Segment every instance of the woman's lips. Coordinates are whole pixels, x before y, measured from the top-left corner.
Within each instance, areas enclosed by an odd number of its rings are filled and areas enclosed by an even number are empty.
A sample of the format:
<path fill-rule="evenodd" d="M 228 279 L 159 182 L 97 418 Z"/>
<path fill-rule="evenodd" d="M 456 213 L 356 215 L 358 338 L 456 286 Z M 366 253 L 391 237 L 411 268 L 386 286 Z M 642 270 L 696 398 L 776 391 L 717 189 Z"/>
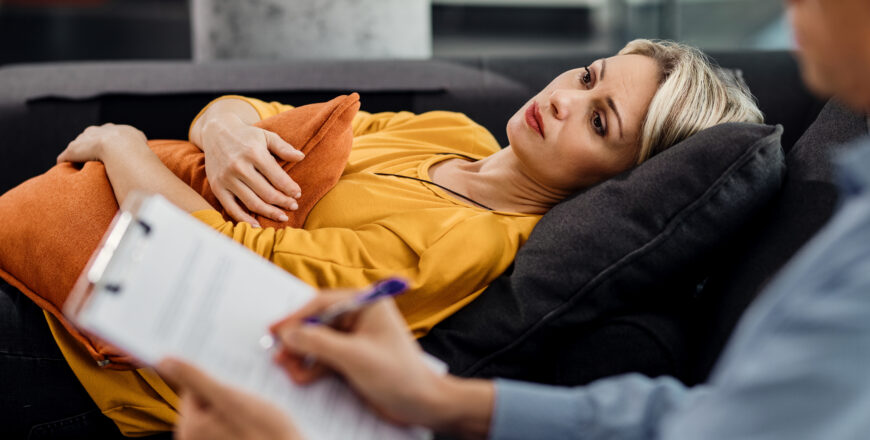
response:
<path fill-rule="evenodd" d="M 525 119 L 527 123 L 532 130 L 536 132 L 543 138 L 544 136 L 543 124 L 539 110 L 536 102 L 532 102 L 532 103 L 527 109 L 525 113 Z"/>

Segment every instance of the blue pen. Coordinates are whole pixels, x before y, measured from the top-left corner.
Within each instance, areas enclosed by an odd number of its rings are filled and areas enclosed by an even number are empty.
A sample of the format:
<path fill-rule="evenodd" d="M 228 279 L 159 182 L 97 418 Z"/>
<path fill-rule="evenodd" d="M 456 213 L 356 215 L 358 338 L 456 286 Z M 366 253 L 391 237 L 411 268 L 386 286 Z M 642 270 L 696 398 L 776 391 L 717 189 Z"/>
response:
<path fill-rule="evenodd" d="M 408 288 L 407 284 L 404 280 L 397 278 L 390 278 L 381 281 L 372 286 L 369 290 L 347 301 L 337 303 L 329 307 L 322 313 L 305 319 L 305 324 L 313 324 L 332 325 L 341 317 L 348 313 L 355 312 L 376 301 L 382 298 L 395 296 L 403 292 Z"/>
<path fill-rule="evenodd" d="M 393 297 L 406 291 L 408 287 L 407 282 L 399 278 L 388 278 L 373 285 L 370 289 L 351 299 L 333 305 L 329 307 L 320 314 L 306 318 L 304 324 L 333 325 L 338 319 L 347 314 L 353 312 L 358 311 L 382 298 Z M 263 348 L 268 350 L 274 348 L 278 342 L 273 335 L 267 334 L 260 339 L 260 344 Z"/>

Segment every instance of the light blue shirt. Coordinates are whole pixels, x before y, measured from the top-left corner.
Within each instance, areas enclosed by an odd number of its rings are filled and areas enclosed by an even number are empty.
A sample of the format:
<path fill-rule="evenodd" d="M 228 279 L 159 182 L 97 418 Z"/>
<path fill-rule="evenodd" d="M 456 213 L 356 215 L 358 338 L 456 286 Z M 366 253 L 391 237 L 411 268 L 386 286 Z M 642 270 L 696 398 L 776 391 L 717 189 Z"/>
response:
<path fill-rule="evenodd" d="M 670 377 L 652 379 L 636 374 L 611 377 L 578 388 L 560 388 L 503 380 L 496 381 L 496 403 L 491 428 L 491 439 L 683 439 L 687 440 L 746 439 L 870 439 L 870 140 L 866 140 L 837 159 L 841 191 L 841 204 L 831 221 L 800 251 L 745 313 L 706 385 L 689 389 Z"/>

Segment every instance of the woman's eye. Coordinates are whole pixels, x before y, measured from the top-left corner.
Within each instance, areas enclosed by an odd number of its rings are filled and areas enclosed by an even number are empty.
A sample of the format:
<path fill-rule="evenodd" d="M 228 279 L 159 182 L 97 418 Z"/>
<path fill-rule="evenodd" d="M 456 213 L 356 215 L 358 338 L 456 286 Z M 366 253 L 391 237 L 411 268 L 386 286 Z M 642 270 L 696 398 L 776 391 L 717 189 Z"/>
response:
<path fill-rule="evenodd" d="M 603 124 L 603 122 L 601 118 L 599 112 L 598 114 L 597 112 L 593 114 L 592 122 L 593 126 L 598 134 L 602 136 L 604 136 L 606 131 L 606 129 Z"/>
<path fill-rule="evenodd" d="M 581 79 L 584 84 L 589 85 L 591 82 L 591 73 L 588 67 L 584 67 L 586 73 L 582 74 Z"/>

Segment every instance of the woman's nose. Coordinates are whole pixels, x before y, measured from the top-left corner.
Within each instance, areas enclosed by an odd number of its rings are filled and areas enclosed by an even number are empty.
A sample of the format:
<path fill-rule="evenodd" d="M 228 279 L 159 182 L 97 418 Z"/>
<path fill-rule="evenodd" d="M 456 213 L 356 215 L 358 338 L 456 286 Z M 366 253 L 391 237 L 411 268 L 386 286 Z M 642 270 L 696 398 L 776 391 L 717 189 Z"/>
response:
<path fill-rule="evenodd" d="M 579 102 L 584 100 L 583 91 L 578 90 L 559 89 L 552 91 L 549 97 L 549 102 L 554 116 L 558 119 L 565 119 L 570 115 L 571 109 L 577 106 Z"/>

